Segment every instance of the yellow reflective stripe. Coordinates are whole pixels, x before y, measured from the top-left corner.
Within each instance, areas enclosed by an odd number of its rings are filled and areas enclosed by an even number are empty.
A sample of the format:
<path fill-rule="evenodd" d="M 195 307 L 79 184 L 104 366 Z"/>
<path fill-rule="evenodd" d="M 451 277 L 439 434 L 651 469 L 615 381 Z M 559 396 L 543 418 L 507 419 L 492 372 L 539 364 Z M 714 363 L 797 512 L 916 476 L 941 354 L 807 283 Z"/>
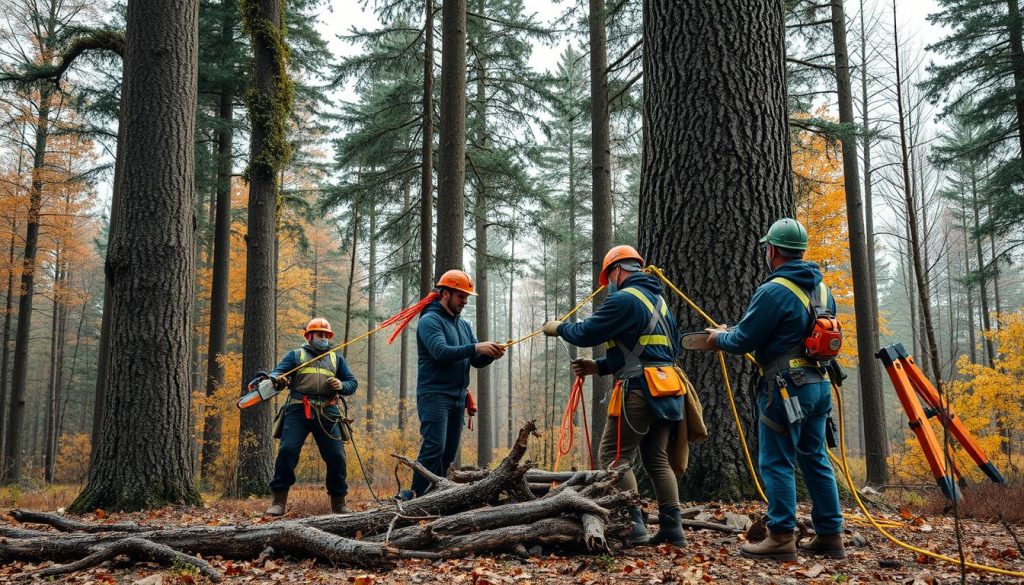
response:
<path fill-rule="evenodd" d="M 655 312 L 654 306 L 645 295 L 635 288 L 629 287 L 622 289 L 622 290 L 631 294 L 640 300 L 652 314 Z M 667 315 L 667 304 L 663 303 L 661 305 L 661 315 Z"/>
<path fill-rule="evenodd" d="M 639 344 L 644 346 L 649 345 L 659 345 L 670 346 L 670 344 L 667 335 L 642 335 L 639 340 Z"/>
<path fill-rule="evenodd" d="M 608 341 L 605 343 L 605 347 L 608 349 L 610 349 L 616 347 L 616 345 L 615 341 Z"/>
<path fill-rule="evenodd" d="M 331 363 L 332 369 L 330 370 L 319 367 L 319 360 L 298 370 L 297 373 L 306 375 L 311 374 L 317 374 L 332 377 L 336 375 L 337 365 L 337 356 L 335 352 L 331 350 L 327 355 Z M 301 362 L 309 361 L 313 357 L 303 348 L 299 348 Z"/>
<path fill-rule="evenodd" d="M 777 283 L 782 285 L 791 291 L 795 295 L 796 295 L 803 305 L 805 309 L 810 309 L 810 301 L 806 293 L 800 289 L 797 285 L 788 279 L 781 277 L 776 277 L 771 280 L 771 282 Z"/>
<path fill-rule="evenodd" d="M 822 306 L 826 308 L 828 307 L 828 300 L 829 292 L 823 281 L 819 285 L 819 298 Z"/>

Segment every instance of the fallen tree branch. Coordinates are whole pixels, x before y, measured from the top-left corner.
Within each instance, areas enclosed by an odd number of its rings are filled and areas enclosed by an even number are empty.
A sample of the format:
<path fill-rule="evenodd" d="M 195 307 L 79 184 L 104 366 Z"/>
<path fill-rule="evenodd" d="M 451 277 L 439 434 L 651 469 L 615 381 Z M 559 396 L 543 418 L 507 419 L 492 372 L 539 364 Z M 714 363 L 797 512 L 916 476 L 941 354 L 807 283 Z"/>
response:
<path fill-rule="evenodd" d="M 24 523 L 48 525 L 62 532 L 86 532 L 90 533 L 107 532 L 144 532 L 152 529 L 152 527 L 129 523 L 92 524 L 71 519 L 63 515 L 50 512 L 16 509 L 12 509 L 8 514 L 20 522 Z"/>
<path fill-rule="evenodd" d="M 186 565 L 194 567 L 203 575 L 215 582 L 222 581 L 222 575 L 204 560 L 178 551 L 166 545 L 155 543 L 140 537 L 133 536 L 99 547 L 96 551 L 81 559 L 67 564 L 49 566 L 31 574 L 37 577 L 47 577 L 65 574 L 87 569 L 119 556 L 127 556 L 135 561 L 152 560 L 168 566 L 179 565 Z"/>

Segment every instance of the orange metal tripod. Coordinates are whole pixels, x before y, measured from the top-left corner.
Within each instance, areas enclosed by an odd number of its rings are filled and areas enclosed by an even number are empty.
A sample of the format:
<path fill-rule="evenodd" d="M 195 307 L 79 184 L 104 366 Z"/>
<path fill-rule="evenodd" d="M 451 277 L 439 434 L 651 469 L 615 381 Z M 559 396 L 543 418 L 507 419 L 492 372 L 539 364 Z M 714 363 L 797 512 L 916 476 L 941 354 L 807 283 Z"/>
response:
<path fill-rule="evenodd" d="M 948 427 L 949 431 L 985 474 L 995 483 L 1005 483 L 1005 479 L 991 462 L 948 402 L 944 403 L 938 392 L 899 342 L 882 348 L 876 355 L 882 362 L 894 386 L 898 397 L 909 419 L 909 425 L 917 437 L 937 483 L 948 499 L 959 499 L 960 493 L 955 480 L 961 477 L 950 455 L 949 459 L 952 469 L 948 469 L 941 445 L 927 419 L 937 415 L 943 425 Z M 918 397 L 924 400 L 929 407 L 923 408 Z"/>

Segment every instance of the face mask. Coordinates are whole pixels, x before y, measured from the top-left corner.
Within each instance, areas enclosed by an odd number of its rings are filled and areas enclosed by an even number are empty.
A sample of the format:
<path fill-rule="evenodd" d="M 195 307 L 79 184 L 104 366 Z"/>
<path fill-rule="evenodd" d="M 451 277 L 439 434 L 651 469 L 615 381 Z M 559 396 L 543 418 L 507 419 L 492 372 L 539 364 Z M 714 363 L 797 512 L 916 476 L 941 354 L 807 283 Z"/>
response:
<path fill-rule="evenodd" d="M 609 278 L 608 283 L 606 287 L 609 294 L 615 293 L 619 290 L 616 277 L 609 273 Z M 617 266 L 614 270 L 618 270 Z"/>
<path fill-rule="evenodd" d="M 316 349 L 321 351 L 326 350 L 330 347 L 330 340 L 325 338 L 320 338 L 312 340 L 312 346 Z"/>

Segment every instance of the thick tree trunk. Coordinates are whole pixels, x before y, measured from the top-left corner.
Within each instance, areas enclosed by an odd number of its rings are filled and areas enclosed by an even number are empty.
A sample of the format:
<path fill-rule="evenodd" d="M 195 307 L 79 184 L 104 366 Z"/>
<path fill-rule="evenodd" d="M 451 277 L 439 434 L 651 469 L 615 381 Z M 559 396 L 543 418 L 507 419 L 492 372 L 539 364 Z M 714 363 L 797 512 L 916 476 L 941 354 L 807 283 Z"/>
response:
<path fill-rule="evenodd" d="M 276 356 L 276 250 L 277 216 L 280 197 L 279 175 L 287 161 L 289 154 L 285 128 L 291 108 L 291 83 L 287 75 L 287 57 L 284 38 L 283 17 L 284 4 L 282 0 L 255 0 L 242 6 L 243 25 L 250 35 L 254 56 L 254 79 L 247 98 L 252 126 L 250 149 L 248 220 L 246 268 L 246 288 L 242 356 L 242 387 L 260 370 L 274 363 Z M 267 493 L 272 473 L 274 444 L 271 434 L 271 412 L 269 402 L 240 411 L 237 493 L 242 496 Z"/>
<path fill-rule="evenodd" d="M 720 0 L 713 2 L 650 0 L 644 4 L 644 157 L 641 181 L 639 243 L 649 262 L 664 268 L 666 275 L 714 317 L 732 324 L 739 320 L 765 270 L 762 256 L 758 251 L 758 238 L 774 220 L 794 213 L 787 123 L 782 4 L 760 0 Z M 686 498 L 715 499 L 749 498 L 753 494 L 727 400 L 712 389 L 722 388 L 721 374 L 709 356 L 692 353 L 683 356 L 683 363 L 697 388 L 704 390 L 704 417 L 712 434 L 692 460 L 683 484 Z M 682 331 L 701 329 L 708 325 L 669 294 Z M 733 388 L 744 389 L 756 372 L 741 359 L 730 359 Z M 744 426 L 753 428 L 751 397 L 744 391 L 735 392 Z"/>
<path fill-rule="evenodd" d="M 861 419 L 864 430 L 868 484 L 882 485 L 888 482 L 888 469 L 886 459 L 886 446 L 887 440 L 884 401 L 879 367 L 875 356 L 877 341 L 873 333 L 876 309 L 871 291 L 873 284 L 868 253 L 868 243 L 863 222 L 864 210 L 860 190 L 859 165 L 856 142 L 854 136 L 844 136 L 842 140 L 843 170 L 851 267 L 855 301 L 855 314 L 861 405 Z M 851 125 L 855 124 L 848 52 L 846 19 L 842 0 L 832 0 L 832 20 L 840 122 Z M 863 425 L 864 420 L 873 421 L 868 425 Z"/>
<path fill-rule="evenodd" d="M 225 368 L 220 359 L 225 353 L 227 336 L 228 291 L 230 268 L 231 192 L 231 179 L 233 164 L 233 92 L 228 88 L 224 88 L 221 94 L 218 114 L 221 124 L 218 130 L 218 154 L 213 258 L 206 384 L 205 391 L 207 398 L 213 398 L 217 389 L 224 385 Z M 207 414 L 203 427 L 202 460 L 204 481 L 212 475 L 220 452 L 221 436 L 221 419 L 214 408 L 211 414 Z M 235 19 L 225 17 L 224 36 L 231 35 L 234 28 L 230 23 Z"/>
<path fill-rule="evenodd" d="M 35 125 L 35 140 L 31 187 L 22 268 L 17 327 L 16 331 L 8 424 L 3 466 L 7 471 L 5 483 L 20 483 L 22 470 L 21 424 L 25 416 L 25 397 L 28 369 L 28 357 L 31 327 L 37 252 L 44 179 L 44 171 L 49 127 L 50 101 L 54 89 L 45 86 L 40 92 L 38 115 Z"/>
<path fill-rule="evenodd" d="M 128 7 L 123 80 L 123 141 L 118 145 L 125 159 L 114 196 L 123 198 L 123 224 L 113 235 L 108 248 L 107 270 L 111 288 L 111 337 L 119 342 L 111 346 L 103 425 L 87 484 L 70 509 L 79 513 L 96 509 L 134 510 L 171 503 L 200 504 L 188 445 L 190 416 L 189 357 L 192 333 L 191 310 L 193 287 L 194 141 L 197 87 L 198 1 L 184 0 L 171 6 L 133 3 Z"/>
<path fill-rule="evenodd" d="M 590 56 L 592 192 L 592 287 L 597 288 L 603 258 L 612 245 L 612 216 L 610 132 L 606 37 L 605 0 L 590 0 L 589 23 Z M 592 411 L 591 436 L 599 439 L 603 434 L 606 417 L 601 415 L 598 407 L 612 389 L 608 377 L 592 377 L 591 398 Z M 592 347 L 592 359 L 599 359 L 605 356 L 605 346 Z M 600 305 L 608 295 L 603 292 L 592 301 L 595 307 Z M 594 461 L 598 459 L 599 441 L 595 441 L 592 446 Z"/>
<path fill-rule="evenodd" d="M 466 99 L 466 0 L 445 0 L 442 7 L 442 59 L 440 121 L 439 135 L 440 139 L 438 178 L 437 219 L 437 242 L 434 275 L 438 279 L 446 270 L 463 268 L 464 228 L 465 149 L 466 130 L 465 121 Z M 481 411 L 482 416 L 488 415 Z"/>
<path fill-rule="evenodd" d="M 434 31 L 434 0 L 425 0 L 424 17 L 424 71 L 422 109 L 421 188 L 419 242 L 419 267 L 420 297 L 426 296 L 433 289 L 433 244 L 432 240 L 433 218 L 433 87 L 434 49 L 433 45 Z"/>

